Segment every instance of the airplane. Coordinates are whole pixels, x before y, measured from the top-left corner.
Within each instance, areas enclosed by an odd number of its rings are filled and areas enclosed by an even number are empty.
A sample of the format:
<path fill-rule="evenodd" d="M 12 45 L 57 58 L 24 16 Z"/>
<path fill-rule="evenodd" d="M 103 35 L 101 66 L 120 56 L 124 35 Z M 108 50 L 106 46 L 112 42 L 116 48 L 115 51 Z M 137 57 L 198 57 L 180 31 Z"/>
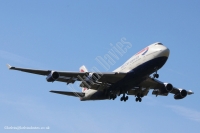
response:
<path fill-rule="evenodd" d="M 156 79 L 160 78 L 159 77 L 158 70 L 162 68 L 168 59 L 169 58 L 170 50 L 160 42 L 156 42 L 148 46 L 140 51 L 134 55 L 129 59 L 121 66 L 116 69 L 112 72 L 89 72 L 85 66 L 81 66 L 79 72 L 60 71 L 48 70 L 41 70 L 22 68 L 14 67 L 7 64 L 8 68 L 12 70 L 18 70 L 24 72 L 46 76 L 46 81 L 51 82 L 58 81 L 67 83 L 68 84 L 73 84 L 77 81 L 81 81 L 80 87 L 82 87 L 82 92 L 58 91 L 52 90 L 49 92 L 70 96 L 79 97 L 80 101 L 95 100 L 107 100 L 105 99 L 115 100 L 117 96 L 121 96 L 120 100 L 125 102 L 128 100 L 128 96 L 135 96 L 136 102 L 141 102 L 143 97 L 147 95 L 150 90 L 153 90 L 151 95 L 160 96 L 168 96 L 169 93 L 174 94 L 174 98 L 176 100 L 185 98 L 188 95 L 195 94 L 191 90 L 187 90 L 175 87 L 170 83 L 162 82 Z"/>

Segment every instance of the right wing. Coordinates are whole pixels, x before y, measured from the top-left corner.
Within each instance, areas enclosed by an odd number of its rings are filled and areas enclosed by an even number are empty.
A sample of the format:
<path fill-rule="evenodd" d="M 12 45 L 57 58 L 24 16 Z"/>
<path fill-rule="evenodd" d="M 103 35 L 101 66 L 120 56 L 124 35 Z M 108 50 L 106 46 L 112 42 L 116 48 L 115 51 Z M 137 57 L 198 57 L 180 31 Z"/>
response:
<path fill-rule="evenodd" d="M 84 97 L 85 95 L 85 93 L 78 92 L 74 92 L 60 91 L 55 91 L 51 90 L 50 92 L 59 94 L 71 96 L 78 97 Z"/>

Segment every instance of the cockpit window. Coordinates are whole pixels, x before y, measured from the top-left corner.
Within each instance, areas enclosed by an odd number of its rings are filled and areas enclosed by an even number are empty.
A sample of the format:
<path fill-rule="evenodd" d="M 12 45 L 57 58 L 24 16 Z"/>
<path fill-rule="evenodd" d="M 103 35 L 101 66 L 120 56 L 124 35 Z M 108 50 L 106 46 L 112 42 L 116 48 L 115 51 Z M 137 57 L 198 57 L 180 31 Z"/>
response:
<path fill-rule="evenodd" d="M 158 43 L 158 45 L 164 45 L 162 43 Z"/>
<path fill-rule="evenodd" d="M 154 45 L 164 45 L 161 43 L 157 43 Z"/>

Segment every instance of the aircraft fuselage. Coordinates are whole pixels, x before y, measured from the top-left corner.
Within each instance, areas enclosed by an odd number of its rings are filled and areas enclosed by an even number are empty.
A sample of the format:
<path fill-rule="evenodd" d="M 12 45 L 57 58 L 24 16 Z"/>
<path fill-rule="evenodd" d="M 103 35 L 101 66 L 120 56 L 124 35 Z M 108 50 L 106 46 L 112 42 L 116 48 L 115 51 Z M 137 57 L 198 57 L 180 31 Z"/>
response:
<path fill-rule="evenodd" d="M 116 83 L 109 89 L 114 90 L 116 89 L 114 88 L 123 88 L 123 90 L 127 90 L 127 91 L 138 84 L 143 78 L 150 75 L 161 68 L 166 62 L 169 56 L 169 54 L 170 52 L 168 48 L 161 43 L 156 43 L 152 44 L 143 49 L 134 55 L 121 66 L 112 72 L 123 72 L 128 74 L 121 80 Z M 85 94 L 87 94 L 83 97 L 79 99 L 82 101 L 89 100 L 102 100 L 110 98 L 106 95 L 105 96 L 105 92 L 96 90 L 88 89 Z"/>

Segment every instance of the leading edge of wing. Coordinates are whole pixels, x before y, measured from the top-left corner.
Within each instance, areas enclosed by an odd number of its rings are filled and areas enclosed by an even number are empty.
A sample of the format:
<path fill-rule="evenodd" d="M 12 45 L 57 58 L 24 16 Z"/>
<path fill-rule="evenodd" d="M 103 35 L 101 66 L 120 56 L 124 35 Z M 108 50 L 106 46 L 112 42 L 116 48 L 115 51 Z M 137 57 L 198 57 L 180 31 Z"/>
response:
<path fill-rule="evenodd" d="M 59 94 L 71 96 L 78 97 L 84 97 L 85 95 L 85 93 L 79 92 L 75 92 L 61 91 L 57 91 L 51 90 L 50 92 Z"/>
<path fill-rule="evenodd" d="M 162 85 L 165 83 L 156 79 L 151 79 L 153 78 L 148 77 L 145 81 L 140 84 L 143 86 L 147 86 L 151 88 L 152 89 L 160 89 L 165 86 Z M 168 93 L 176 94 L 180 92 L 180 90 L 185 90 L 185 89 L 174 87 L 173 86 L 173 90 Z M 194 94 L 194 92 L 190 90 L 186 90 L 188 95 Z M 146 84 L 148 85 L 145 85 Z"/>
<path fill-rule="evenodd" d="M 100 77 L 98 81 L 99 82 L 103 82 L 114 83 L 125 77 L 127 73 L 115 72 L 102 72 L 98 73 L 97 71 L 98 76 Z M 85 77 L 89 73 L 96 73 L 94 72 L 87 72 L 87 73 L 86 75 L 86 72 L 78 72 L 62 71 L 57 71 L 55 70 L 55 72 L 58 72 L 60 77 L 59 77 L 58 81 L 67 82 L 66 79 L 71 79 L 76 78 L 76 81 L 82 81 Z M 50 74 L 53 70 L 44 70 L 34 69 L 26 68 L 14 67 L 8 64 L 7 65 L 8 69 L 12 70 L 16 70 L 29 73 L 41 75 L 46 75 L 46 76 Z"/>
<path fill-rule="evenodd" d="M 48 70 L 42 70 L 32 69 L 26 68 L 14 67 L 8 64 L 7 65 L 8 69 L 11 70 L 16 70 L 20 71 L 25 72 L 36 74 L 43 75 L 47 75 L 52 71 Z"/>
<path fill-rule="evenodd" d="M 7 65 L 8 69 L 11 70 L 16 70 L 29 73 L 41 75 L 47 75 L 45 76 L 49 75 L 52 71 L 55 71 L 53 70 L 44 70 L 36 69 L 26 68 L 14 67 L 8 64 Z M 81 77 L 85 75 L 85 73 L 78 72 L 74 72 L 60 71 L 55 70 L 56 71 L 54 72 L 58 72 L 60 76 L 71 77 L 75 77 L 79 75 L 81 76 Z"/>

